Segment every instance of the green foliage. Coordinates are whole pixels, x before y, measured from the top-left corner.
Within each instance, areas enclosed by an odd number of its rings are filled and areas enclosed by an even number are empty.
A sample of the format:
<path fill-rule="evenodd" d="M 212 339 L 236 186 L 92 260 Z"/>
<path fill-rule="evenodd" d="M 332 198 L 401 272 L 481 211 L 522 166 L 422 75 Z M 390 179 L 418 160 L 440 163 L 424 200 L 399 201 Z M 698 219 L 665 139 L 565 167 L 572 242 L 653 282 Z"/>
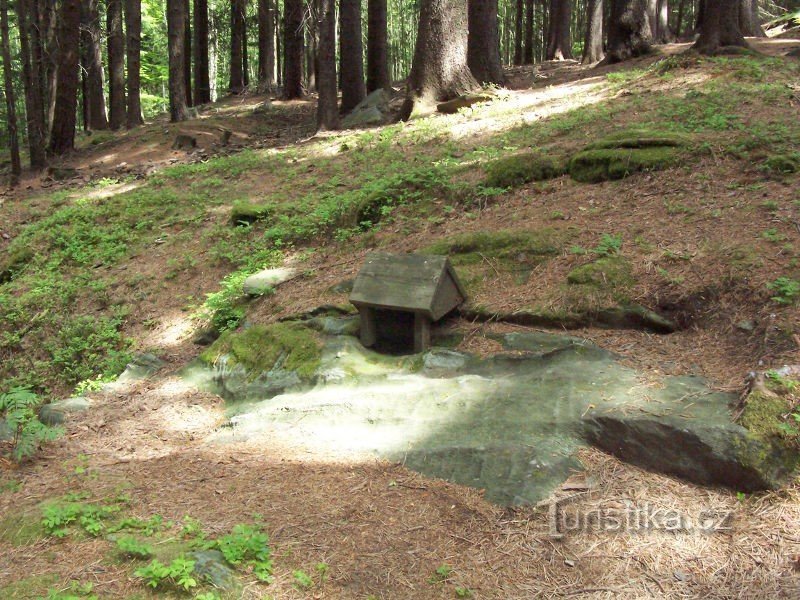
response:
<path fill-rule="evenodd" d="M 83 583 L 76 581 L 71 581 L 67 589 L 56 590 L 50 589 L 47 593 L 46 600 L 97 600 L 97 596 L 93 592 L 93 583 L 89 582 Z"/>
<path fill-rule="evenodd" d="M 240 364 L 255 375 L 278 368 L 294 371 L 302 378 L 311 378 L 319 366 L 321 358 L 322 343 L 317 333 L 302 323 L 294 322 L 287 322 L 268 325 L 254 325 L 241 332 L 226 332 L 200 357 L 208 363 L 214 364 L 222 355 L 229 355 L 231 365 Z"/>
<path fill-rule="evenodd" d="M 43 442 L 55 440 L 63 431 L 59 428 L 49 427 L 40 422 L 36 411 L 41 404 L 39 396 L 27 388 L 17 387 L 4 394 L 0 394 L 0 423 L 4 422 L 11 432 L 11 455 L 15 461 L 20 461 L 25 457 L 33 455 Z"/>
<path fill-rule="evenodd" d="M 145 580 L 145 584 L 154 589 L 175 588 L 187 591 L 197 586 L 198 582 L 193 575 L 195 562 L 189 559 L 183 554 L 174 559 L 167 565 L 156 559 L 152 560 L 147 566 L 137 569 L 134 573 L 135 577 Z"/>
<path fill-rule="evenodd" d="M 534 181 L 542 181 L 555 178 L 563 174 L 567 170 L 564 162 L 538 152 L 528 152 L 503 158 L 488 164 L 486 168 L 487 175 L 486 186 L 496 188 L 505 188 L 516 187 Z"/>
<path fill-rule="evenodd" d="M 308 590 L 314 586 L 314 582 L 312 578 L 302 570 L 294 570 L 292 573 L 295 587 L 302 590 Z"/>
<path fill-rule="evenodd" d="M 589 285 L 607 288 L 624 288 L 632 285 L 634 281 L 632 276 L 630 263 L 624 257 L 607 255 L 595 261 L 578 267 L 569 272 L 567 279 L 570 284 L 583 285 Z"/>
<path fill-rule="evenodd" d="M 153 554 L 152 547 L 132 536 L 126 536 L 118 539 L 116 543 L 118 551 L 125 556 L 138 559 L 145 559 L 150 558 Z"/>
<path fill-rule="evenodd" d="M 472 590 L 466 587 L 456 587 L 454 591 L 457 598 L 472 598 L 474 594 Z"/>
<path fill-rule="evenodd" d="M 800 296 L 800 281 L 788 277 L 782 276 L 767 284 L 768 289 L 776 294 L 771 299 L 779 304 L 790 305 L 795 304 Z"/>
<path fill-rule="evenodd" d="M 137 531 L 146 536 L 151 536 L 161 531 L 164 527 L 164 520 L 162 516 L 158 515 L 154 515 L 145 520 L 133 517 L 125 517 L 113 526 L 108 528 L 108 533 L 114 533 L 122 531 Z"/>
<path fill-rule="evenodd" d="M 105 521 L 120 511 L 120 507 L 116 505 L 102 505 L 80 502 L 67 497 L 64 501 L 49 503 L 43 507 L 41 523 L 47 533 L 57 538 L 64 538 L 69 532 L 69 527 L 76 524 L 86 533 L 92 536 L 98 536 L 106 531 Z"/>
<path fill-rule="evenodd" d="M 261 581 L 267 582 L 271 581 L 272 570 L 271 551 L 268 544 L 269 540 L 268 535 L 262 531 L 259 525 L 238 524 L 233 529 L 231 533 L 208 544 L 212 548 L 218 549 L 223 555 L 228 563 L 235 566 L 247 566 L 252 567 L 254 575 Z"/>
<path fill-rule="evenodd" d="M 440 584 L 445 582 L 451 577 L 453 570 L 451 566 L 446 564 L 442 564 L 444 565 L 440 565 L 428 579 L 428 583 L 433 585 Z"/>
<path fill-rule="evenodd" d="M 267 204 L 255 204 L 248 202 L 235 202 L 231 210 L 231 222 L 236 225 L 243 225 L 252 224 L 258 221 L 266 219 L 274 213 L 274 206 Z"/>
<path fill-rule="evenodd" d="M 438 242 L 424 249 L 423 253 L 439 255 L 453 255 L 454 264 L 467 264 L 481 262 L 485 257 L 501 259 L 511 259 L 519 255 L 540 256 L 557 254 L 563 246 L 565 233 L 556 229 L 547 228 L 536 231 L 516 231 L 512 230 L 484 231 L 462 234 Z"/>
<path fill-rule="evenodd" d="M 621 234 L 607 234 L 603 233 L 601 237 L 600 241 L 596 247 L 591 251 L 602 257 L 613 256 L 619 254 L 623 242 Z"/>
<path fill-rule="evenodd" d="M 775 154 L 768 157 L 763 164 L 763 169 L 768 172 L 779 174 L 791 174 L 800 171 L 800 152 L 793 152 L 784 154 Z"/>

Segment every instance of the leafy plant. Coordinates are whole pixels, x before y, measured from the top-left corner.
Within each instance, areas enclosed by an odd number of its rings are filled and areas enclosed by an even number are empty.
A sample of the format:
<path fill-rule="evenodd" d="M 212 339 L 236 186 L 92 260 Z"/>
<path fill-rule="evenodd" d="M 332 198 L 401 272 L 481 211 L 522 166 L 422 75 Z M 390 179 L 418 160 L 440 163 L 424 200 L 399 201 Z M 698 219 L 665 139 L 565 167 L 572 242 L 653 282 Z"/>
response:
<path fill-rule="evenodd" d="M 294 584 L 298 589 L 307 590 L 313 587 L 314 583 L 313 579 L 307 574 L 301 570 L 296 570 L 292 572 L 294 580 Z"/>
<path fill-rule="evenodd" d="M 443 564 L 437 568 L 434 572 L 428 579 L 428 583 L 433 585 L 443 583 L 449 579 L 452 574 L 453 570 L 451 566 L 446 564 Z"/>
<path fill-rule="evenodd" d="M 471 598 L 473 595 L 473 591 L 466 587 L 455 587 L 455 594 L 457 598 Z"/>
<path fill-rule="evenodd" d="M 776 294 L 771 299 L 779 304 L 790 305 L 794 304 L 800 294 L 800 282 L 789 277 L 781 276 L 772 282 L 767 284 L 767 288 Z"/>
<path fill-rule="evenodd" d="M 591 250 L 600 256 L 610 256 L 619 254 L 623 241 L 621 235 L 615 235 L 603 234 L 598 245 Z"/>
<path fill-rule="evenodd" d="M 184 555 L 180 555 L 173 560 L 168 566 L 156 559 L 146 566 L 138 569 L 134 573 L 135 576 L 145 580 L 146 585 L 154 589 L 166 587 L 175 587 L 187 591 L 197 586 L 197 581 L 193 576 L 195 562 L 189 559 Z"/>
<path fill-rule="evenodd" d="M 83 583 L 76 581 L 71 581 L 68 589 L 55 590 L 49 589 L 45 600 L 97 600 L 97 596 L 93 593 L 93 585 L 91 582 Z"/>
<path fill-rule="evenodd" d="M 117 549 L 124 555 L 132 558 L 143 559 L 149 558 L 153 555 L 153 551 L 150 546 L 131 536 L 125 536 L 117 540 Z"/>
<path fill-rule="evenodd" d="M 89 535 L 97 536 L 105 530 L 104 521 L 113 514 L 119 511 L 119 506 L 103 506 L 68 500 L 67 501 L 48 504 L 42 510 L 43 517 L 41 521 L 43 527 L 48 534 L 61 539 L 67 535 L 69 526 L 76 523 Z"/>
<path fill-rule="evenodd" d="M 255 575 L 260 581 L 271 582 L 272 568 L 271 553 L 268 543 L 269 539 L 267 534 L 261 531 L 260 525 L 237 524 L 233 529 L 231 533 L 210 543 L 209 547 L 218 549 L 223 555 L 226 561 L 234 566 L 245 565 L 252 567 Z"/>
<path fill-rule="evenodd" d="M 36 410 L 42 404 L 39 396 L 26 387 L 16 387 L 5 393 L 0 395 L 0 420 L 4 419 L 7 425 L 13 433 L 11 444 L 11 456 L 17 461 L 36 452 L 41 443 L 54 440 L 61 434 L 62 429 L 53 427 L 49 427 L 40 422 Z"/>

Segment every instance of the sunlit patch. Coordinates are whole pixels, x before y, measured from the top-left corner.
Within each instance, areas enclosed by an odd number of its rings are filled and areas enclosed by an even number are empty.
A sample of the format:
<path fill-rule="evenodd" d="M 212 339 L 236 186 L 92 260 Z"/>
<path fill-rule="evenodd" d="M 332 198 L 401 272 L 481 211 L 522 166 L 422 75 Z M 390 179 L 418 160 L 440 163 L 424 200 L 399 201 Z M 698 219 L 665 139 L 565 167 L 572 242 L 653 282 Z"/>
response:
<path fill-rule="evenodd" d="M 195 326 L 192 318 L 185 315 L 174 317 L 174 318 L 163 323 L 163 325 L 150 334 L 146 340 L 146 345 L 155 345 L 163 347 L 169 347 L 178 345 L 184 341 L 193 333 Z"/>

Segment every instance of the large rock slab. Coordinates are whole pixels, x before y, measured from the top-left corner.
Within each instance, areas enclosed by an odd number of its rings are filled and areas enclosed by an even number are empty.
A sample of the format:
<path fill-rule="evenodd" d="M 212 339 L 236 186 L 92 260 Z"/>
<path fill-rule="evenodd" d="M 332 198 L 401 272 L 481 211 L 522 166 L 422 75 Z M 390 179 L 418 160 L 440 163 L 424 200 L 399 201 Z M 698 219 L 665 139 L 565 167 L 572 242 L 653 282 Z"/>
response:
<path fill-rule="evenodd" d="M 296 273 L 296 269 L 290 268 L 275 268 L 263 270 L 246 278 L 243 284 L 243 292 L 248 295 L 253 296 L 259 296 L 270 293 L 279 285 L 291 279 Z"/>
<path fill-rule="evenodd" d="M 58 401 L 43 405 L 39 410 L 39 420 L 46 425 L 51 426 L 55 426 L 63 424 L 71 415 L 88 411 L 92 406 L 92 400 L 81 396 Z"/>
<path fill-rule="evenodd" d="M 329 457 L 356 458 L 378 457 L 399 461 L 421 473 L 486 490 L 486 498 L 504 505 L 535 504 L 581 467 L 575 455 L 580 448 L 592 444 L 640 466 L 700 483 L 749 490 L 777 487 L 793 466 L 781 449 L 758 440 L 744 428 L 732 423 L 730 408 L 737 396 L 713 391 L 701 378 L 665 377 L 651 385 L 643 384 L 639 373 L 621 363 L 616 356 L 581 338 L 517 332 L 497 337 L 508 351 L 485 359 L 438 347 L 424 354 L 401 357 L 384 356 L 363 348 L 354 336 L 326 335 L 315 377 L 278 393 L 270 385 L 281 387 L 283 374 L 240 374 L 250 383 L 263 377 L 264 395 L 260 401 L 255 387 L 244 394 L 249 403 L 232 405 L 230 423 L 212 436 L 213 443 L 265 439 L 280 441 Z"/>
<path fill-rule="evenodd" d="M 349 129 L 363 127 L 378 126 L 387 123 L 389 118 L 389 102 L 391 98 L 389 93 L 386 90 L 380 89 L 371 93 L 348 114 L 342 121 L 342 128 Z"/>

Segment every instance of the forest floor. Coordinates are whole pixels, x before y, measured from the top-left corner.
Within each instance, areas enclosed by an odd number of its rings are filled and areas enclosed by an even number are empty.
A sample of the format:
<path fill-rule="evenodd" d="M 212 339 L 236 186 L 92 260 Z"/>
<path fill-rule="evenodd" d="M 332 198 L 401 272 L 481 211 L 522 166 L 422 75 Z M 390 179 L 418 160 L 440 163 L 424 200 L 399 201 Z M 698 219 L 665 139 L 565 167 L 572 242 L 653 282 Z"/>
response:
<path fill-rule="evenodd" d="M 800 42 L 786 39 L 758 43 L 761 54 L 698 59 L 677 43 L 631 63 L 594 69 L 570 64 L 510 70 L 508 91 L 486 104 L 405 124 L 313 136 L 313 101 L 283 102 L 253 95 L 226 99 L 202 110 L 199 118 L 176 126 L 161 120 L 131 132 L 87 136 L 52 176 L 27 176 L 20 189 L 0 195 L 0 270 L 10 273 L 0 288 L 0 378 L 57 400 L 79 391 L 93 398 L 93 410 L 68 421 L 65 435 L 16 469 L 0 470 L 0 598 L 37 598 L 60 592 L 109 598 L 190 597 L 177 590 L 153 593 L 132 572 L 145 563 L 121 556 L 111 535 L 92 536 L 74 523 L 64 539 L 48 535 L 39 521 L 46 505 L 108 508 L 107 514 L 155 524 L 146 540 L 166 562 L 202 535 L 216 539 L 240 523 L 263 523 L 273 553 L 275 581 L 266 585 L 243 573 L 242 598 L 772 598 L 800 596 L 800 482 L 777 492 L 751 495 L 697 486 L 634 468 L 596 450 L 582 451 L 584 468 L 561 491 L 592 489 L 578 501 L 585 508 L 647 506 L 695 520 L 679 530 L 575 531 L 562 538 L 552 537 L 547 507 L 500 508 L 484 500 L 480 491 L 420 476 L 400 465 L 380 461 L 347 463 L 270 444 L 212 445 L 205 438 L 226 421 L 223 400 L 187 386 L 175 373 L 201 352 L 194 335 L 211 320 L 267 323 L 324 305 L 345 305 L 348 297 L 330 287 L 353 277 L 369 250 L 415 251 L 471 233 L 521 231 L 558 240 L 558 250 L 521 281 L 501 258 L 487 254 L 470 273 L 471 304 L 504 313 L 533 308 L 555 314 L 590 313 L 621 297 L 666 315 L 680 326 L 668 336 L 637 329 L 571 326 L 569 333 L 608 348 L 654 381 L 665 374 L 700 374 L 721 390 L 743 392 L 747 372 L 798 363 L 800 313 L 789 281 L 800 281 L 800 60 L 781 56 Z M 566 175 L 500 189 L 486 183 L 487 164 L 531 150 L 561 160 L 618 131 L 677 134 L 691 141 L 679 160 L 615 181 L 582 184 Z M 609 239 L 617 239 L 631 276 L 580 305 L 566 281 L 569 274 L 589 262 Z M 527 326 L 455 318 L 444 326 L 467 333 L 460 349 L 485 355 L 501 351 L 488 334 Z M 241 279 L 264 266 L 294 265 L 300 274 L 270 295 L 244 302 Z M 103 387 L 135 353 L 155 353 L 166 365 L 147 381 Z M 732 515 L 724 530 L 708 531 L 696 526 L 700 515 Z M 193 135 L 199 146 L 189 151 L 171 149 L 177 134 Z M 232 226 L 232 211 L 259 215 L 249 227 Z M 221 130 L 233 132 L 229 144 L 220 143 Z"/>

